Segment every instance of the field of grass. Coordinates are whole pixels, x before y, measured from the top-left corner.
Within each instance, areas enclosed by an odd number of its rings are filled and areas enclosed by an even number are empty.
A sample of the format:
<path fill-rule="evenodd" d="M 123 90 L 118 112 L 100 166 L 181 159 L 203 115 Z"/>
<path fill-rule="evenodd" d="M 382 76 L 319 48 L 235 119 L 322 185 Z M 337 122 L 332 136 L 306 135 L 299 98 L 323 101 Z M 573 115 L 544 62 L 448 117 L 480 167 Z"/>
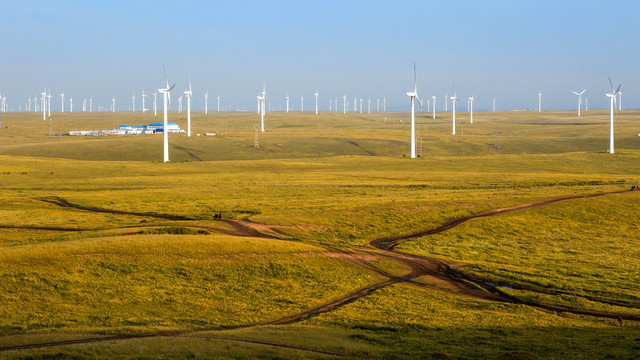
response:
<path fill-rule="evenodd" d="M 625 190 L 640 182 L 640 111 L 621 111 L 616 118 L 616 155 L 608 154 L 608 112 L 591 110 L 578 119 L 573 112 L 510 112 L 474 114 L 474 124 L 464 124 L 464 135 L 450 136 L 450 113 L 440 113 L 435 121 L 423 114 L 418 115 L 418 136 L 423 139 L 422 158 L 408 160 L 408 114 L 273 113 L 266 116 L 267 132 L 259 135 L 260 148 L 254 148 L 255 113 L 197 113 L 192 116 L 193 129 L 199 133 L 219 131 L 217 137 L 170 135 L 170 163 L 162 163 L 162 137 L 151 135 L 96 137 L 49 136 L 49 123 L 36 114 L 10 113 L 4 115 L 0 141 L 0 347 L 109 336 L 132 336 L 125 339 L 0 352 L 2 358 L 267 358 L 511 358 L 633 358 L 640 350 L 638 322 L 628 320 L 622 330 L 615 319 L 543 311 L 535 307 L 484 300 L 432 287 L 405 283 L 386 286 L 315 317 L 283 325 L 264 325 L 269 321 L 306 311 L 385 280 L 381 272 L 400 277 L 411 269 L 392 258 L 363 255 L 372 239 L 412 234 L 483 211 L 563 197 Z M 639 191 L 592 198 L 581 198 L 502 215 L 472 220 L 448 231 L 411 240 L 398 246 L 399 250 L 455 263 L 462 273 L 497 284 L 502 296 L 521 301 L 640 317 Z M 56 133 L 150 123 L 162 117 L 137 113 L 53 113 L 52 130 Z M 266 225 L 275 232 L 267 236 L 236 236 L 233 219 Z M 186 114 L 172 114 L 172 119 L 186 129 Z M 364 267 L 344 254 L 358 255 L 371 266 Z M 229 222 L 213 220 L 216 212 Z M 77 207 L 59 206 L 60 200 Z"/>

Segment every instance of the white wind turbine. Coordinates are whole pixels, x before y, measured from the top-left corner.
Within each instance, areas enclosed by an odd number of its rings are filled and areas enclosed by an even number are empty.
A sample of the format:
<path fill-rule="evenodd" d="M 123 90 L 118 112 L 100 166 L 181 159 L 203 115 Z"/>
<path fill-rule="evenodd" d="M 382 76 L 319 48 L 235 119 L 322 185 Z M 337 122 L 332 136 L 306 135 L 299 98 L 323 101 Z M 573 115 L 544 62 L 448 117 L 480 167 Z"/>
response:
<path fill-rule="evenodd" d="M 422 105 L 417 93 L 417 80 L 415 62 L 414 64 L 414 88 L 413 92 L 406 92 L 406 95 L 410 97 L 411 105 L 411 132 L 410 147 L 411 145 L 410 153 L 411 158 L 416 158 L 415 133 L 415 101 L 417 101 L 422 110 Z"/>
<path fill-rule="evenodd" d="M 147 109 L 146 110 L 145 104 L 145 100 L 147 96 L 144 91 L 144 89 L 142 89 L 142 113 L 145 113 Z"/>
<path fill-rule="evenodd" d="M 314 94 L 315 96 L 315 115 L 318 115 L 318 96 L 319 94 L 317 88 Z"/>
<path fill-rule="evenodd" d="M 541 112 L 541 104 L 542 94 L 541 89 L 538 94 L 539 101 L 538 112 Z"/>
<path fill-rule="evenodd" d="M 64 112 L 64 93 L 59 94 L 61 95 L 61 112 L 65 113 Z"/>
<path fill-rule="evenodd" d="M 289 111 L 289 103 L 290 99 L 288 95 L 288 93 L 285 98 L 286 100 L 286 113 L 290 112 Z"/>
<path fill-rule="evenodd" d="M 112 113 L 115 113 L 115 98 L 112 98 Z"/>
<path fill-rule="evenodd" d="M 473 124 L 473 110 L 474 100 L 474 96 L 470 96 L 468 100 L 469 100 L 470 110 L 470 123 Z"/>
<path fill-rule="evenodd" d="M 49 89 L 47 96 L 47 102 L 48 112 L 48 116 L 51 117 L 51 100 L 52 96 Z"/>
<path fill-rule="evenodd" d="M 89 99 L 89 112 L 92 112 L 92 95 Z"/>
<path fill-rule="evenodd" d="M 582 100 L 581 98 L 582 94 L 587 90 L 585 88 L 583 91 L 579 93 L 575 91 L 572 91 L 572 93 L 578 96 L 578 117 L 580 117 L 580 113 Z"/>
<path fill-rule="evenodd" d="M 191 105 L 192 91 L 190 75 L 189 76 L 189 89 L 188 91 L 184 91 L 185 96 L 186 94 L 187 102 L 187 120 L 188 118 L 187 135 L 189 137 L 191 137 L 191 116 L 190 109 Z"/>
<path fill-rule="evenodd" d="M 378 97 L 376 100 L 376 112 L 380 112 L 380 100 Z"/>
<path fill-rule="evenodd" d="M 496 101 L 494 97 L 493 100 L 493 112 L 497 111 L 495 110 L 496 108 L 495 107 Z"/>
<path fill-rule="evenodd" d="M 217 96 L 217 112 L 220 112 L 220 96 Z"/>
<path fill-rule="evenodd" d="M 87 101 L 86 96 L 83 101 L 82 111 L 85 112 L 86 112 L 86 105 Z"/>
<path fill-rule="evenodd" d="M 623 90 L 619 91 L 618 109 L 620 112 L 622 109 L 622 95 L 623 91 L 621 91 Z"/>
<path fill-rule="evenodd" d="M 432 117 L 435 121 L 436 115 L 436 104 L 437 94 L 432 96 L 433 107 L 432 110 Z"/>
<path fill-rule="evenodd" d="M 182 100 L 183 98 L 181 94 L 178 99 L 178 112 L 181 113 L 182 111 Z"/>
<path fill-rule="evenodd" d="M 448 99 L 449 101 L 448 93 L 445 93 L 445 112 L 449 111 L 448 110 Z"/>
<path fill-rule="evenodd" d="M 208 89 L 207 89 L 204 96 L 205 100 L 205 115 L 209 114 L 208 113 Z"/>
<path fill-rule="evenodd" d="M 621 84 L 618 87 L 614 92 L 613 87 L 611 80 L 609 79 L 611 89 L 611 93 L 607 93 L 606 96 L 610 98 L 610 138 L 609 153 L 614 155 L 614 130 L 613 126 L 614 114 L 614 103 L 616 102 L 616 98 L 620 90 Z"/>
<path fill-rule="evenodd" d="M 46 97 L 47 93 L 45 88 L 42 94 L 41 92 L 42 97 L 41 99 L 43 114 L 43 120 L 46 120 Z"/>
<path fill-rule="evenodd" d="M 386 112 L 386 97 L 383 97 L 383 112 Z"/>
<path fill-rule="evenodd" d="M 347 98 L 346 93 L 343 97 L 343 113 L 346 114 L 347 108 Z"/>
<path fill-rule="evenodd" d="M 264 132 L 264 121 L 265 109 L 266 89 L 266 85 L 263 84 L 263 89 L 260 96 L 258 96 L 259 108 L 259 110 L 261 114 L 261 132 Z"/>
<path fill-rule="evenodd" d="M 368 98 L 368 114 L 372 113 L 371 112 L 371 100 L 372 99 Z"/>
<path fill-rule="evenodd" d="M 455 135 L 456 133 L 455 128 L 456 102 L 460 100 L 457 97 L 455 89 L 455 85 L 454 87 L 454 96 L 449 98 L 452 100 L 452 135 Z"/>
<path fill-rule="evenodd" d="M 301 97 L 301 112 L 304 112 L 304 106 L 303 108 L 304 104 L 304 97 Z"/>
<path fill-rule="evenodd" d="M 163 70 L 165 78 L 166 87 L 158 89 L 159 92 L 163 94 L 164 102 L 164 116 L 163 139 L 163 144 L 164 162 L 169 162 L 168 134 L 168 103 L 170 99 L 170 93 L 175 86 L 175 84 L 170 87 L 167 78 L 165 69 L 163 64 Z"/>
<path fill-rule="evenodd" d="M 71 96 L 69 99 L 69 102 L 70 112 L 73 112 L 73 100 Z"/>
<path fill-rule="evenodd" d="M 360 105 L 360 114 L 362 114 L 362 110 L 363 108 L 362 104 L 363 100 L 362 98 L 359 99 Z"/>

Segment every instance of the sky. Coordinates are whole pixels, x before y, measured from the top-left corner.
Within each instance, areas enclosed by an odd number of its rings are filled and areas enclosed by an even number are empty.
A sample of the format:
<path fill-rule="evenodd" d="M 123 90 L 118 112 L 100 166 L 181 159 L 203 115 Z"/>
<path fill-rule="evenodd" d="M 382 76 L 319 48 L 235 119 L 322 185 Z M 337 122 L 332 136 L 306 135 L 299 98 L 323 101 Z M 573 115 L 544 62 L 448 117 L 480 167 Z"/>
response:
<path fill-rule="evenodd" d="M 256 110 L 256 98 L 264 83 L 272 109 L 284 109 L 286 94 L 291 98 L 291 108 L 300 109 L 300 97 L 304 97 L 304 110 L 313 110 L 315 89 L 319 92 L 320 110 L 328 110 L 328 98 L 337 99 L 340 110 L 345 93 L 352 107 L 354 98 L 364 98 L 365 112 L 370 97 L 373 110 L 378 99 L 386 98 L 387 110 L 409 111 L 409 99 L 405 93 L 413 89 L 413 64 L 417 69 L 418 93 L 425 103 L 437 94 L 437 110 L 443 108 L 444 96 L 455 92 L 462 101 L 457 106 L 466 110 L 466 98 L 475 96 L 475 110 L 489 110 L 494 97 L 497 110 L 538 109 L 538 91 L 542 91 L 542 109 L 576 109 L 577 97 L 570 92 L 587 89 L 583 97 L 589 99 L 589 108 L 606 108 L 610 105 L 604 93 L 610 90 L 608 76 L 616 84 L 622 83 L 623 108 L 640 108 L 640 21 L 640 0 L 599 1 L 543 0 L 410 1 L 345 0 L 287 1 L 64 1 L 0 0 L 0 91 L 14 111 L 26 104 L 27 98 L 39 96 L 45 86 L 52 91 L 52 111 L 60 110 L 61 93 L 65 93 L 67 111 L 70 96 L 77 112 L 84 97 L 92 97 L 94 106 L 110 107 L 114 97 L 118 111 L 129 110 L 135 92 L 137 109 L 141 106 L 142 88 L 149 95 L 164 85 L 163 64 L 170 83 L 176 83 L 171 105 L 176 108 L 178 95 L 188 88 L 189 74 L 193 85 L 193 110 L 204 109 L 204 92 L 209 91 L 209 110 L 215 109 L 218 95 L 223 109 Z M 146 107 L 150 109 L 153 96 L 148 96 Z"/>

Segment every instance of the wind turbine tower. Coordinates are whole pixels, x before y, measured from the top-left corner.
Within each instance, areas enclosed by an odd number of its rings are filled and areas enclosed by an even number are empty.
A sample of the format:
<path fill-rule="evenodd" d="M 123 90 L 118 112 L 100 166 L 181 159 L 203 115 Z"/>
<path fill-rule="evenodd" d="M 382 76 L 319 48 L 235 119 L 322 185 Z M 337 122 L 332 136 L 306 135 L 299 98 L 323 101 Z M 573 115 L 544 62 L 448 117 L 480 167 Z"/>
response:
<path fill-rule="evenodd" d="M 205 115 L 209 114 L 208 113 L 208 91 L 207 89 L 204 96 L 205 100 Z"/>
<path fill-rule="evenodd" d="M 359 99 L 360 105 L 360 114 L 362 114 L 363 109 L 362 102 L 363 104 L 363 99 L 361 98 Z"/>
<path fill-rule="evenodd" d="M 346 114 L 347 103 L 346 99 L 347 99 L 346 93 L 343 97 L 343 114 Z"/>
<path fill-rule="evenodd" d="M 112 113 L 115 113 L 115 98 L 112 98 Z"/>
<path fill-rule="evenodd" d="M 157 91 L 154 91 L 153 95 L 154 97 L 153 105 L 154 107 L 154 116 L 157 116 Z"/>
<path fill-rule="evenodd" d="M 220 96 L 217 96 L 217 112 L 220 112 Z"/>
<path fill-rule="evenodd" d="M 614 130 L 613 126 L 614 112 L 614 103 L 616 102 L 616 98 L 620 90 L 621 84 L 614 92 L 610 77 L 609 80 L 611 88 L 611 93 L 607 93 L 606 96 L 610 98 L 610 138 L 609 153 L 614 155 Z"/>
<path fill-rule="evenodd" d="M 304 103 L 304 97 L 301 97 L 301 112 L 304 112 L 304 107 L 303 109 Z"/>
<path fill-rule="evenodd" d="M 166 87 L 158 89 L 159 92 L 163 94 L 164 104 L 164 116 L 163 139 L 163 144 L 164 162 L 169 162 L 168 134 L 168 105 L 170 93 L 175 86 L 175 84 L 169 87 L 165 69 L 163 65 L 163 70 L 165 78 Z"/>
<path fill-rule="evenodd" d="M 41 92 L 42 97 L 41 100 L 43 112 L 43 120 L 46 120 L 46 97 L 47 93 L 46 92 L 46 88 L 42 94 Z"/>
<path fill-rule="evenodd" d="M 493 100 L 493 112 L 497 111 L 495 109 L 495 107 L 496 101 L 494 97 Z"/>
<path fill-rule="evenodd" d="M 289 103 L 290 99 L 288 93 L 285 98 L 286 102 L 286 113 L 290 112 L 289 111 Z"/>
<path fill-rule="evenodd" d="M 142 89 L 142 113 L 146 113 L 145 100 L 147 96 L 144 91 L 144 89 Z"/>
<path fill-rule="evenodd" d="M 65 113 L 64 112 L 64 93 L 59 94 L 61 95 L 61 112 Z"/>
<path fill-rule="evenodd" d="M 51 100 L 52 96 L 50 92 L 51 91 L 48 91 L 47 98 L 47 102 L 48 112 L 48 116 L 51 117 Z"/>
<path fill-rule="evenodd" d="M 73 112 L 73 101 L 72 96 L 69 100 L 70 106 L 69 104 L 70 110 L 70 112 Z"/>
<path fill-rule="evenodd" d="M 368 114 L 370 114 L 371 110 L 371 100 L 372 99 L 368 98 Z"/>
<path fill-rule="evenodd" d="M 539 100 L 538 112 L 541 112 L 541 100 L 542 96 L 541 89 L 538 94 Z"/>
<path fill-rule="evenodd" d="M 435 121 L 436 115 L 436 101 L 437 97 L 438 96 L 434 95 L 432 97 L 433 108 L 432 106 L 432 119 L 434 119 Z"/>
<path fill-rule="evenodd" d="M 587 90 L 585 88 L 583 91 L 579 93 L 575 91 L 572 91 L 572 93 L 578 96 L 578 117 L 580 117 L 580 113 L 582 100 L 581 98 L 582 94 Z"/>
<path fill-rule="evenodd" d="M 386 112 L 386 97 L 383 97 L 383 112 Z"/>
<path fill-rule="evenodd" d="M 259 104 L 260 104 L 259 109 L 261 113 L 261 132 L 264 132 L 264 121 L 265 109 L 266 89 L 266 85 L 263 85 L 263 89 L 260 96 L 258 96 Z"/>
<path fill-rule="evenodd" d="M 315 96 L 315 115 L 318 115 L 318 96 L 319 94 L 317 88 L 314 94 Z"/>
<path fill-rule="evenodd" d="M 454 91 L 454 96 L 449 98 L 452 100 L 452 135 L 455 135 L 456 133 L 455 123 L 456 107 L 456 102 L 460 100 L 457 97 L 455 90 Z"/>
<path fill-rule="evenodd" d="M 185 96 L 186 94 L 187 102 L 187 120 L 188 118 L 187 135 L 189 137 L 191 137 L 191 115 L 190 110 L 192 95 L 192 91 L 190 75 L 189 76 L 189 89 L 188 91 L 184 91 Z"/>
<path fill-rule="evenodd" d="M 135 92 L 132 97 L 132 110 L 130 111 L 135 112 Z"/>
<path fill-rule="evenodd" d="M 417 93 L 417 80 L 415 62 L 414 64 L 414 88 L 413 92 L 406 92 L 406 95 L 410 97 L 411 107 L 411 135 L 410 144 L 411 148 L 410 153 L 411 158 L 416 158 L 415 129 L 415 101 L 417 101 L 422 110 L 422 105 Z"/>
<path fill-rule="evenodd" d="M 468 100 L 469 100 L 470 112 L 470 124 L 473 124 L 473 110 L 474 100 L 474 96 L 470 96 Z"/>

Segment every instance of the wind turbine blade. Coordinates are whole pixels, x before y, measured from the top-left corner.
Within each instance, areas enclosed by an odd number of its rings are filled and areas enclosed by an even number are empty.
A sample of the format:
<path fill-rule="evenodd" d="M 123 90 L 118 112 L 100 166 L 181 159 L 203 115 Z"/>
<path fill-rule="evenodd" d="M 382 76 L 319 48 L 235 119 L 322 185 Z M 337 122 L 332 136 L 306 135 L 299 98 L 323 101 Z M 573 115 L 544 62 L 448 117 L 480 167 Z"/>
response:
<path fill-rule="evenodd" d="M 423 108 L 422 103 L 418 96 L 416 94 L 416 97 L 415 97 L 420 107 L 421 111 L 423 111 Z"/>
<path fill-rule="evenodd" d="M 169 88 L 167 77 L 167 76 L 164 64 L 161 66 L 163 66 L 163 70 L 166 84 L 166 88 Z"/>
<path fill-rule="evenodd" d="M 620 84 L 614 93 L 615 94 L 617 94 L 619 91 L 621 87 L 621 84 Z"/>
<path fill-rule="evenodd" d="M 417 80 L 416 65 L 414 61 L 414 63 L 414 93 L 417 93 Z"/>
<path fill-rule="evenodd" d="M 613 87 L 610 77 L 608 77 L 608 78 L 610 85 L 612 93 L 613 93 Z"/>
<path fill-rule="evenodd" d="M 582 95 L 576 92 L 576 91 L 572 91 L 573 94 L 578 95 Z"/>

